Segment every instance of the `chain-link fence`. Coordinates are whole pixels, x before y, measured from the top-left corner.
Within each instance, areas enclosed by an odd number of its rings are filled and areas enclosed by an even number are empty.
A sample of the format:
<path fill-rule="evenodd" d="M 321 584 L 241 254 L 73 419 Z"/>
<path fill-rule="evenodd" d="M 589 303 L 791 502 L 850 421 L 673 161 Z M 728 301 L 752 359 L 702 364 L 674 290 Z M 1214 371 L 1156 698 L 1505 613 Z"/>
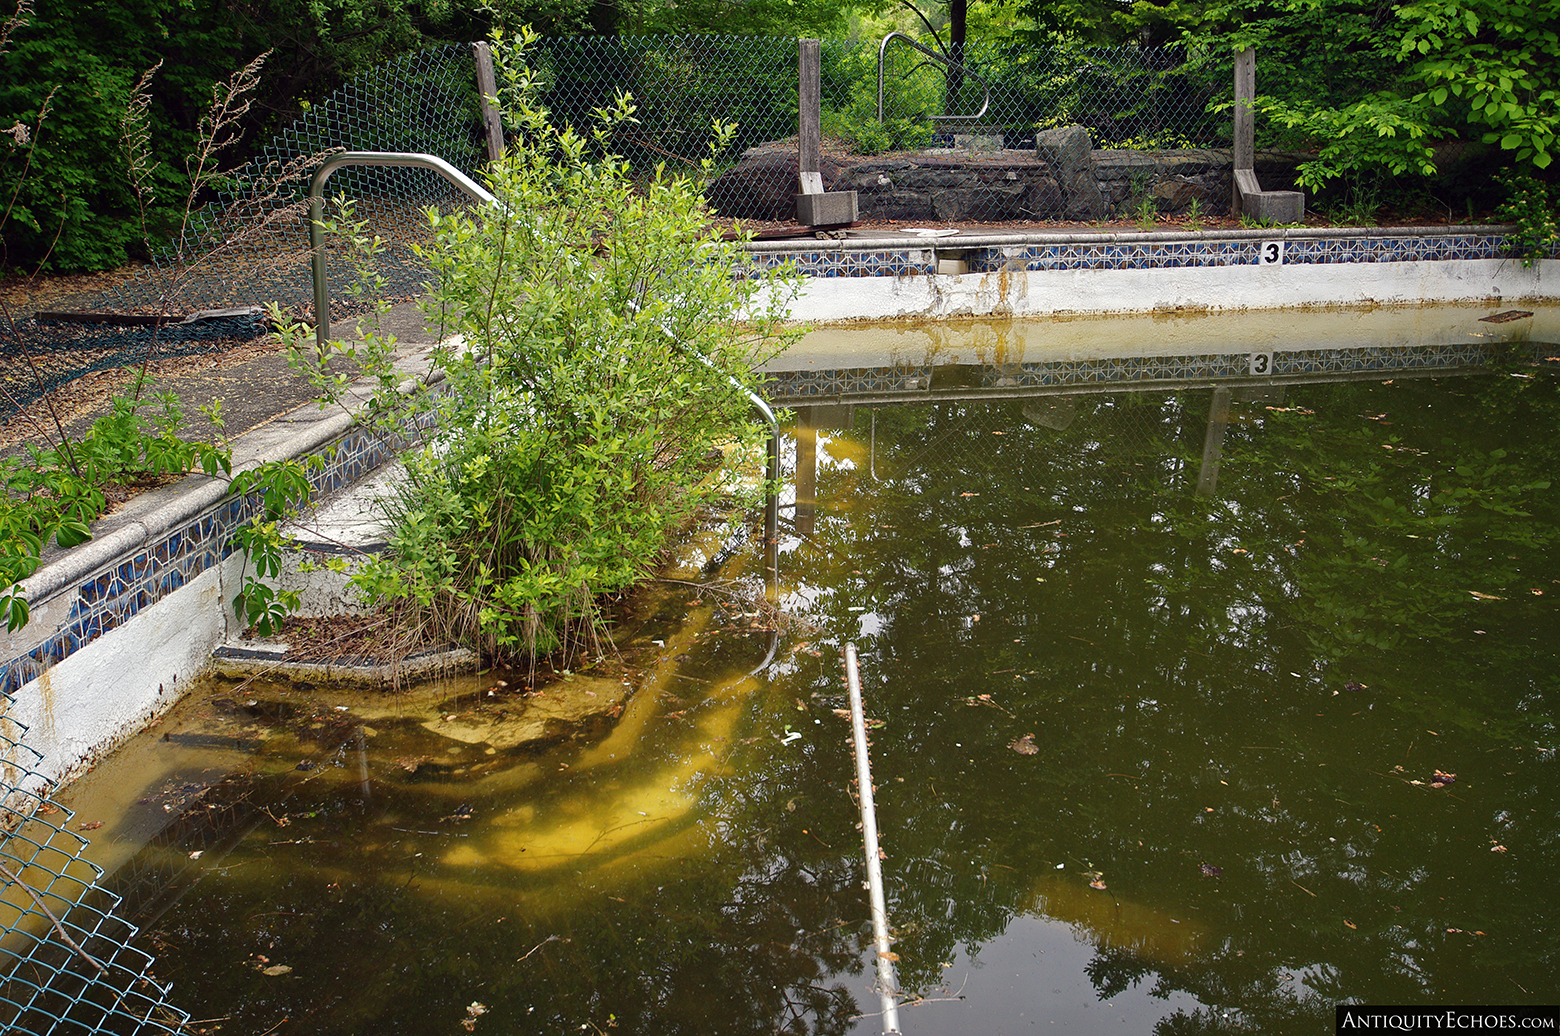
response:
<path fill-rule="evenodd" d="M 898 41 L 887 49 L 882 118 L 877 113 L 878 41 L 834 40 L 823 43 L 821 76 L 825 182 L 828 189 L 857 190 L 862 218 L 985 222 L 1079 217 L 1077 193 L 1034 147 L 1037 128 L 1083 125 L 1095 147 L 1131 149 L 1126 163 L 1094 158 L 1101 189 L 1091 219 L 1150 192 L 1154 178 L 1177 180 L 1176 189 L 1154 195 L 1161 206 L 1202 198 L 1216 212 L 1229 176 L 1207 157 L 1144 161 L 1145 150 L 1220 144 L 1228 134 L 1227 119 L 1206 109 L 1229 92 L 1230 69 L 1173 50 L 968 44 L 962 75 Z M 457 44 L 406 54 L 349 82 L 277 136 L 139 274 L 109 291 L 65 308 L 161 318 L 154 328 L 35 321 L 25 311 L 0 349 L 0 419 L 84 373 L 139 363 L 143 358 L 217 350 L 263 332 L 253 315 L 183 323 L 192 313 L 277 303 L 297 316 L 313 316 L 303 194 L 321 156 L 336 149 L 429 152 L 474 175 L 481 170 L 484 131 L 472 46 Z M 711 36 L 545 38 L 529 56 L 541 88 L 540 101 L 558 121 L 584 128 L 623 91 L 637 103 L 636 122 L 616 128 L 609 144 L 647 177 L 658 165 L 691 170 L 707 155 L 716 119 L 739 127 L 707 196 L 720 215 L 749 221 L 792 221 L 797 167 L 797 40 L 786 38 Z M 420 293 L 429 273 L 412 248 L 427 237 L 423 208 L 463 203 L 444 180 L 426 169 L 346 167 L 332 178 L 329 193 L 353 199 L 353 217 L 386 242 L 378 263 L 385 297 L 404 300 Z M 332 316 L 351 313 L 353 272 L 340 244 L 331 244 Z M 980 109 L 989 85 L 990 105 L 980 119 L 948 120 Z"/>
<path fill-rule="evenodd" d="M 1164 48 L 1031 47 L 1010 43 L 969 43 L 961 67 L 951 69 L 896 39 L 885 51 L 881 118 L 878 107 L 879 40 L 827 40 L 821 47 L 822 172 L 827 190 L 857 190 L 862 218 L 988 222 L 1075 218 L 1081 214 L 1053 158 L 1036 152 L 1035 134 L 1050 127 L 1082 126 L 1092 147 L 1148 154 L 1182 152 L 1161 162 L 1117 162 L 1097 154 L 1093 160 L 1104 194 L 1093 219 L 1118 209 L 1132 189 L 1146 196 L 1156 181 L 1174 179 L 1192 186 L 1158 195 L 1182 205 L 1197 197 L 1213 212 L 1227 192 L 1228 172 L 1213 173 L 1228 162 L 1200 150 L 1229 145 L 1229 117 L 1208 111 L 1232 92 L 1231 62 Z M 708 198 L 719 214 L 743 220 L 784 222 L 794 218 L 797 163 L 797 41 L 788 38 L 687 36 L 683 37 L 592 37 L 545 41 L 536 59 L 547 107 L 558 119 L 579 125 L 623 90 L 634 95 L 639 123 L 616 132 L 612 145 L 639 169 L 690 167 L 706 156 L 712 120 L 739 124 L 726 169 L 711 185 Z M 1129 181 L 1127 192 L 1111 189 L 1115 179 Z"/>
<path fill-rule="evenodd" d="M 153 1034 L 186 1032 L 189 1015 L 168 1003 L 168 990 L 151 975 L 152 957 L 134 945 L 138 930 L 124 919 L 119 898 L 105 888 L 103 871 L 81 856 L 88 841 L 69 827 L 75 814 L 51 800 L 48 782 L 31 768 L 40 758 L 20 741 L 27 728 L 8 720 L 0 739 L 4 773 L 0 778 L 0 1032 L 50 1034 Z M 8 695 L 0 707 L 11 705 Z"/>

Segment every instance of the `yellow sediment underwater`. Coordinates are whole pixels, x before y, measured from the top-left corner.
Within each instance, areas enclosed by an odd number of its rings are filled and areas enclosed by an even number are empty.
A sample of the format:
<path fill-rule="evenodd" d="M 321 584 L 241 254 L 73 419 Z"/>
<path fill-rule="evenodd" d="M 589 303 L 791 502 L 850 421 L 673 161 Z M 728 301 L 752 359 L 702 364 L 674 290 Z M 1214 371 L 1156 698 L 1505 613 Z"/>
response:
<path fill-rule="evenodd" d="M 685 750 L 661 752 L 659 765 L 622 782 L 591 780 L 567 795 L 517 807 L 445 854 L 442 862 L 451 867 L 505 867 L 534 873 L 556 868 L 636 868 L 648 857 L 678 857 L 695 850 L 701 840 L 697 799 L 701 779 L 720 771 L 746 699 L 759 685 L 750 675 L 734 673 L 717 682 L 704 702 L 688 712 L 694 727 L 680 738 Z M 659 707 L 653 679 L 632 700 L 610 737 L 584 751 L 572 768 L 576 774 L 623 760 L 645 749 L 639 744 Z"/>

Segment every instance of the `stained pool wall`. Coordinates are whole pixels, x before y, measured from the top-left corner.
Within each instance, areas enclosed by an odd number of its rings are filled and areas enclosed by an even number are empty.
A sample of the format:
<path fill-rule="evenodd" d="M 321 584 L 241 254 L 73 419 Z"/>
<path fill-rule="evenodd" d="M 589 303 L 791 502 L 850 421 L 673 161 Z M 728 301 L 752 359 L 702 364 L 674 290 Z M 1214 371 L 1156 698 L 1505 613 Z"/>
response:
<path fill-rule="evenodd" d="M 752 245 L 752 261 L 760 267 L 794 260 L 809 280 L 793 312 L 799 320 L 818 322 L 964 315 L 1035 316 L 1069 313 L 1204 311 L 1488 300 L 1514 302 L 1560 298 L 1560 261 L 1544 259 L 1530 268 L 1506 257 L 1506 228 L 1472 227 L 1458 230 L 1270 230 L 1203 233 L 1002 235 L 768 243 Z M 234 633 L 229 604 L 240 579 L 243 560 L 232 552 L 232 533 L 257 512 L 257 500 L 230 498 L 222 482 L 192 477 L 179 486 L 145 495 L 124 512 L 96 524 L 94 540 L 52 559 L 22 585 L 33 609 L 31 623 L 14 635 L 0 636 L 0 686 L 8 719 L 30 726 L 29 742 L 44 758 L 34 769 L 44 780 L 65 781 L 172 706 L 180 686 L 204 666 L 213 648 Z M 239 440 L 238 463 L 315 453 L 330 455 L 314 479 L 317 492 L 352 484 L 388 459 L 385 448 L 339 415 L 304 407 Z"/>
<path fill-rule="evenodd" d="M 764 268 L 794 260 L 809 280 L 795 311 L 801 319 L 820 321 L 998 315 L 1039 316 L 1061 313 L 1118 313 L 1185 310 L 1200 311 L 1553 298 L 1560 294 L 1560 250 L 1528 267 L 1507 256 L 1509 227 L 1473 226 L 1465 228 L 1289 229 L 1143 233 L 1126 232 L 956 236 L 921 240 L 905 236 L 800 244 L 794 241 L 753 244 L 754 264 Z"/>

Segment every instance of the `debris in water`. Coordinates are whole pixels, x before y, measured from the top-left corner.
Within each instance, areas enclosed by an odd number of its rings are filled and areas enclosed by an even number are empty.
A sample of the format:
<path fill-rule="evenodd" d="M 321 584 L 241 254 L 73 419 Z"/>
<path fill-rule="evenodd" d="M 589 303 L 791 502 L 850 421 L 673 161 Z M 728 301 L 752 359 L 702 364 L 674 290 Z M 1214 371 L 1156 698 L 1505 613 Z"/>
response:
<path fill-rule="evenodd" d="M 98 821 L 90 821 L 77 824 L 78 830 L 84 831 L 95 830 L 102 827 L 104 822 Z"/>
<path fill-rule="evenodd" d="M 1105 890 L 1107 887 L 1106 883 L 1101 880 L 1094 880 L 1089 883 L 1090 887 L 1099 890 Z"/>
<path fill-rule="evenodd" d="M 477 1019 L 488 1012 L 488 1008 L 479 1002 L 473 1001 L 466 1009 L 466 1016 L 461 1022 L 462 1027 L 469 1032 L 474 1031 Z"/>
<path fill-rule="evenodd" d="M 1355 692 L 1366 690 L 1368 685 L 1355 681 L 1347 681 L 1342 688 L 1346 691 Z"/>
<path fill-rule="evenodd" d="M 303 771 L 308 771 L 312 770 L 316 767 L 315 763 L 306 759 L 299 762 L 295 767 L 296 770 Z"/>
<path fill-rule="evenodd" d="M 1431 788 L 1441 788 L 1456 781 L 1456 774 L 1452 773 L 1447 773 L 1437 769 L 1433 771 L 1433 778 L 1430 784 Z"/>
<path fill-rule="evenodd" d="M 272 977 L 283 975 L 290 973 L 292 969 L 290 966 L 278 964 L 267 967 L 262 970 L 262 974 Z"/>
<path fill-rule="evenodd" d="M 1022 755 L 1034 755 L 1039 753 L 1039 748 L 1034 744 L 1034 733 L 1027 733 L 1009 744 L 1009 748 Z"/>
<path fill-rule="evenodd" d="M 1202 862 L 1199 866 L 1202 874 L 1207 877 L 1217 878 L 1222 876 L 1222 868 Z"/>
<path fill-rule="evenodd" d="M 429 761 L 430 757 L 426 755 L 420 755 L 418 756 L 402 756 L 395 759 L 396 763 L 409 773 L 416 773 L 420 766 L 425 762 Z"/>
<path fill-rule="evenodd" d="M 1507 847 L 1501 844 L 1496 844 L 1491 847 L 1491 852 L 1500 853 L 1505 853 L 1508 851 Z"/>

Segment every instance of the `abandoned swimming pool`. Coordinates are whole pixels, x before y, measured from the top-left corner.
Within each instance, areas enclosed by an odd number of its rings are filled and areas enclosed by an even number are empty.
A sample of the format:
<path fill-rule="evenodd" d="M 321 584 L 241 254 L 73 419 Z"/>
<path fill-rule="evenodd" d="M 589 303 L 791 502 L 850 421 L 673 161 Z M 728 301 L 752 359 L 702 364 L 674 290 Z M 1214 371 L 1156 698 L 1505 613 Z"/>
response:
<path fill-rule="evenodd" d="M 1556 468 L 1560 404 L 1552 374 L 1521 366 L 1476 376 L 1406 377 L 1160 392 L 1108 384 L 1093 393 L 860 405 L 792 439 L 816 466 L 804 499 L 790 501 L 784 603 L 795 620 L 762 680 L 746 676 L 768 645 L 761 615 L 710 590 L 666 589 L 635 622 L 644 682 L 605 738 L 526 746 L 501 734 L 517 690 L 494 673 L 392 700 L 264 685 L 207 688 L 79 784 L 71 798 L 132 909 L 181 1005 L 226 1031 L 377 1031 L 872 1032 L 878 1029 L 838 651 L 848 639 L 862 651 L 905 1032 L 1012 1032 L 1035 1025 L 1127 1031 L 1325 1032 L 1335 1003 L 1539 1003 L 1553 1001 L 1560 943 L 1554 875 L 1560 823 L 1555 730 Z M 591 694 L 607 695 L 616 675 L 579 674 Z M 944 381 L 970 398 L 972 377 Z"/>

